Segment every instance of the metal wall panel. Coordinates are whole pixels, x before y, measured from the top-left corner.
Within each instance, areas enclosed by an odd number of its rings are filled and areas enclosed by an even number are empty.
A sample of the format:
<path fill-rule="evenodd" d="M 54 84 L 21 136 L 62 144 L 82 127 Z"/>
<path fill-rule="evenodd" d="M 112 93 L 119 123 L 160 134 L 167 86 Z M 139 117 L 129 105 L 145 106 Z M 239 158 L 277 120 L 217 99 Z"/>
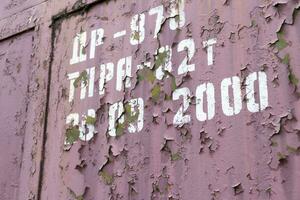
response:
<path fill-rule="evenodd" d="M 1 108 L 0 118 L 1 122 L 0 127 L 1 131 L 0 140 L 1 151 L 0 156 L 0 164 L 1 172 L 0 176 L 1 184 L 1 192 L 0 199 L 17 199 L 22 165 L 23 149 L 25 135 L 28 104 L 29 99 L 28 94 L 29 77 L 32 65 L 30 56 L 32 51 L 32 34 L 28 33 L 20 37 L 13 38 L 4 42 L 0 43 L 1 58 L 0 59 L 1 67 L 0 100 L 0 110 Z M 25 48 L 20 48 L 21 45 Z"/>
<path fill-rule="evenodd" d="M 40 168 L 42 160 L 42 151 L 44 123 L 45 119 L 48 69 L 47 66 L 47 57 L 51 54 L 41 50 L 48 47 L 47 34 L 49 29 L 47 25 L 41 40 L 40 33 L 37 31 L 45 28 L 36 26 L 38 21 L 43 18 L 37 12 L 44 9 L 44 4 L 40 4 L 36 5 L 37 1 L 2 1 L 0 15 L 1 15 L 0 26 L 0 75 L 1 79 L 0 84 L 0 117 L 1 121 L 0 130 L 1 145 L 0 161 L 1 176 L 0 174 L 1 190 L 0 199 L 7 200 L 33 200 L 37 199 L 39 187 Z M 9 4 L 15 6 L 16 10 L 10 10 L 5 7 Z"/>
<path fill-rule="evenodd" d="M 54 39 L 49 114 L 42 199 L 222 199 L 299 199 L 299 156 L 299 140 L 296 109 L 294 105 L 297 101 L 298 69 L 290 64 L 298 58 L 291 55 L 298 48 L 299 38 L 295 35 L 298 27 L 297 2 L 266 3 L 254 1 L 126 1 L 120 0 L 97 4 L 75 13 L 57 15 L 54 22 Z"/>
<path fill-rule="evenodd" d="M 17 57 L 24 58 L 20 63 L 27 66 L 20 71 L 16 80 L 29 82 L 14 88 L 7 80 L 0 85 L 7 88 L 0 93 L 3 109 L 22 109 L 21 122 L 27 121 L 23 136 L 15 136 L 13 131 L 23 124 L 11 118 L 14 114 L 0 113 L 1 119 L 8 121 L 1 124 L 11 137 L 1 134 L 7 157 L 18 157 L 17 167 L 10 171 L 12 179 L 8 180 L 8 174 L 4 173 L 2 184 L 16 186 L 14 191 L 1 186 L 5 193 L 3 199 L 69 199 L 102 200 L 113 199 L 147 200 L 158 199 L 254 199 L 299 200 L 300 173 L 299 97 L 299 30 L 300 24 L 299 1 L 269 1 L 167 0 L 65 1 L 33 1 L 16 4 L 21 10 L 5 11 L 3 7 L 0 16 L 10 16 L 1 20 L 0 38 L 3 52 L 15 52 Z M 24 150 L 9 149 L 11 143 L 21 143 L 24 139 Z M 0 165 L 2 169 L 12 165 L 6 158 Z M 27 91 L 20 93 L 4 93 L 15 88 Z M 33 35 L 32 48 L 26 48 L 24 44 L 29 44 Z M 9 79 L 5 70 L 0 75 L 5 79 Z M 17 70 L 18 59 L 12 65 Z M 27 108 L 22 105 L 23 100 L 28 103 Z M 7 62 L 0 65 L 6 70 Z M 22 174 L 17 181 L 17 173 Z"/>

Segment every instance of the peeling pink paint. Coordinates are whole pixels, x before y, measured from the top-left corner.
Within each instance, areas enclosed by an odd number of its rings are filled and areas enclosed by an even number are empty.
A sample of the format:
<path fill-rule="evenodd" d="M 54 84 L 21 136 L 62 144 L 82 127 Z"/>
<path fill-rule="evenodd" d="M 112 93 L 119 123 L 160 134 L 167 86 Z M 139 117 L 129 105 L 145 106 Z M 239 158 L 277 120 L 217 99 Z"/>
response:
<path fill-rule="evenodd" d="M 10 28 L 6 26 L 0 33 L 0 49 L 17 55 L 22 65 L 18 80 L 23 82 L 17 87 L 2 85 L 9 90 L 16 88 L 23 89 L 21 93 L 0 93 L 0 98 L 5 103 L 0 118 L 9 122 L 3 123 L 3 150 L 7 149 L 6 155 L 18 157 L 17 167 L 10 171 L 11 175 L 4 173 L 0 175 L 2 185 L 18 185 L 13 190 L 1 185 L 3 199 L 138 199 L 258 199 L 299 200 L 300 168 L 299 108 L 299 81 L 298 52 L 300 44 L 298 31 L 300 20 L 298 13 L 299 1 L 193 1 L 189 0 L 135 1 L 68 1 L 63 2 L 48 1 L 31 1 L 5 12 L 0 9 L 2 20 L 0 24 L 4 24 L 15 18 L 4 19 L 23 7 L 31 10 L 21 15 L 33 14 L 28 22 L 17 20 Z M 20 123 L 14 118 L 6 113 L 13 108 L 17 111 L 22 108 Z M 0 74 L 4 79 L 15 76 L 17 72 L 7 74 L 5 69 L 9 66 L 6 61 Z M 15 145 L 25 144 L 25 149 L 14 150 L 5 140 L 13 140 Z M 13 128 L 20 128 L 26 131 L 21 137 L 14 135 Z M 32 135 L 22 128 L 22 123 L 35 129 Z M 0 161 L 1 170 L 11 166 L 11 162 Z M 30 160 L 35 164 L 34 173 L 29 173 Z M 17 47 L 29 45 L 24 52 Z M 14 59 L 13 66 L 17 66 L 18 61 Z M 23 100 L 28 103 L 17 106 Z M 10 139 L 4 133 L 9 131 Z M 5 47 L 11 43 L 16 46 Z M 19 172 L 22 176 L 16 179 Z"/>

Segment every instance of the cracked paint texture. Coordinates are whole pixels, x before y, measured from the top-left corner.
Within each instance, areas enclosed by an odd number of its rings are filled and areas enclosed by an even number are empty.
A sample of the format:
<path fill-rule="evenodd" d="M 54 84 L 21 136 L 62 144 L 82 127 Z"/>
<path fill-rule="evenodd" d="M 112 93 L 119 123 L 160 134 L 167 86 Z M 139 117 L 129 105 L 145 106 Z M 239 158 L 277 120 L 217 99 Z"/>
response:
<path fill-rule="evenodd" d="M 60 199 L 76 198 L 91 199 L 238 199 L 297 199 L 299 195 L 299 162 L 300 145 L 298 127 L 298 67 L 297 54 L 299 46 L 297 35 L 300 19 L 297 14 L 298 2 L 254 1 L 185 1 L 185 25 L 173 31 L 169 27 L 170 18 L 165 17 L 157 34 L 157 38 L 153 38 L 156 17 L 146 15 L 151 8 L 162 5 L 166 14 L 172 5 L 169 1 L 120 1 L 100 3 L 81 15 L 73 15 L 59 21 L 55 33 L 50 104 L 47 147 L 48 152 L 46 156 L 43 198 Z M 66 74 L 76 71 L 82 72 L 87 68 L 96 67 L 95 84 L 99 79 L 99 64 L 114 63 L 114 77 L 104 85 L 105 95 L 97 95 L 97 83 L 93 97 L 80 100 L 80 91 L 75 89 L 74 101 L 70 104 L 62 92 L 69 89 Z M 132 98 L 142 97 L 144 101 L 144 123 L 142 131 L 138 133 L 128 133 L 126 123 L 116 120 L 116 137 L 111 137 L 108 133 L 109 122 L 108 115 L 109 107 L 116 102 L 128 103 Z M 92 140 L 86 142 L 77 140 L 64 152 L 65 116 L 74 111 L 84 115 L 89 108 L 94 108 L 96 112 L 95 124 L 96 132 Z M 244 86 L 247 75 L 260 71 L 267 73 L 269 104 L 265 110 L 255 113 L 247 112 Z M 222 111 L 220 80 L 235 75 L 241 79 L 243 106 L 239 114 L 234 116 L 225 116 Z M 215 87 L 215 116 L 210 120 L 200 123 L 195 117 L 195 91 L 198 84 L 210 81 Z M 72 65 L 68 61 L 72 57 L 73 40 L 77 33 L 87 32 L 87 40 L 83 52 L 88 57 L 91 43 L 90 32 L 98 28 L 104 28 L 103 44 L 96 47 L 95 58 Z M 172 101 L 174 90 L 185 87 L 191 90 L 189 108 L 187 112 L 192 118 L 189 123 L 178 126 L 173 126 L 173 119 L 178 109 L 182 104 L 182 100 Z M 195 63 L 195 71 L 177 75 L 178 66 L 189 52 L 176 52 L 177 46 L 182 40 L 192 38 L 195 42 L 195 54 L 187 63 Z M 117 62 L 121 59 L 132 55 L 132 68 L 129 76 L 123 78 L 121 91 L 116 91 Z M 130 34 L 130 22 L 133 16 L 142 13 L 146 16 L 144 41 L 137 45 L 130 45 L 129 40 L 141 40 L 141 31 L 136 31 Z M 202 45 L 203 41 L 216 37 L 217 43 L 214 49 L 214 64 L 208 67 L 206 50 Z M 124 29 L 129 33 L 122 38 L 113 38 L 114 33 Z M 167 44 L 175 56 L 170 57 L 169 51 L 156 51 Z M 156 72 L 161 65 L 165 74 L 158 78 Z M 152 64 L 141 69 L 134 66 L 148 62 Z M 125 87 L 128 77 L 131 81 L 130 87 Z M 172 61 L 172 70 L 165 66 Z"/>
<path fill-rule="evenodd" d="M 47 2 L 48 10 L 35 29 L 38 40 L 45 48 L 32 49 L 33 52 L 47 55 L 43 70 L 50 70 L 48 88 L 49 101 L 44 136 L 44 155 L 37 161 L 43 161 L 37 170 L 41 175 L 38 195 L 34 190 L 31 199 L 62 199 L 91 200 L 95 199 L 154 200 L 216 199 L 299 200 L 300 170 L 300 123 L 299 97 L 300 59 L 298 55 L 300 44 L 299 35 L 300 19 L 299 10 L 300 2 L 296 0 L 251 1 L 217 0 L 198 1 L 194 0 L 158 0 L 74 1 L 58 2 L 54 0 Z M 231 110 L 224 109 L 223 84 L 240 80 L 238 87 L 242 103 Z M 265 108 L 260 104 L 254 113 L 255 106 L 249 106 L 247 88 L 250 76 L 256 77 L 253 96 L 257 102 L 265 100 Z M 204 95 L 204 112 L 208 115 L 199 115 L 199 94 L 203 88 L 207 91 L 213 88 L 214 98 L 209 99 Z M 262 98 L 262 85 L 256 84 L 266 76 L 268 101 Z M 1 75 L 5 78 L 18 74 L 18 67 L 12 72 L 4 67 Z M 235 104 L 234 88 L 229 88 L 229 107 Z M 184 117 L 175 118 L 182 107 Z M 180 10 L 184 2 L 184 19 Z M 164 13 L 157 27 L 160 12 Z M 100 81 L 102 71 L 106 78 Z M 45 92 L 46 80 L 41 86 Z M 53 35 L 42 36 L 47 31 Z M 208 55 L 209 50 L 213 52 L 212 57 Z M 182 95 L 187 93 L 185 101 Z M 46 106 L 45 99 L 40 100 Z M 214 109 L 210 107 L 213 101 Z"/>

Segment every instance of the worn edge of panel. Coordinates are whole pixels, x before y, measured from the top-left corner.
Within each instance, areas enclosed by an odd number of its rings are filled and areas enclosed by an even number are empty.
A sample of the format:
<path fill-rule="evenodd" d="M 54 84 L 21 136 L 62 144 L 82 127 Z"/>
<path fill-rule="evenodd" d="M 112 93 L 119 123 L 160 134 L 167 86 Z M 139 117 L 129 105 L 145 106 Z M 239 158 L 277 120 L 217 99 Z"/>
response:
<path fill-rule="evenodd" d="M 38 9 L 36 9 L 43 5 L 47 1 L 43 1 L 43 2 L 34 6 L 25 9 L 21 11 L 21 14 L 16 13 L 9 16 L 0 20 L 0 25 L 2 26 L 0 29 L 0 42 L 22 34 L 33 30 L 36 26 L 36 18 L 35 17 L 39 16 Z M 17 21 L 16 19 L 27 19 L 25 18 L 29 18 L 28 23 L 24 20 L 16 23 L 13 23 Z M 7 27 L 6 25 L 7 23 L 11 24 Z"/>
<path fill-rule="evenodd" d="M 5 20 L 9 18 L 14 15 L 18 15 L 17 14 L 33 8 L 40 5 L 41 4 L 45 3 L 45 2 L 49 0 L 42 0 L 39 2 L 35 3 L 31 5 L 28 5 L 22 8 L 16 9 L 13 11 L 8 11 L 8 13 L 1 18 L 0 17 L 0 21 L 3 20 Z"/>
<path fill-rule="evenodd" d="M 17 37 L 21 35 L 26 34 L 26 33 L 31 32 L 35 30 L 35 25 L 31 26 L 30 26 L 26 28 L 23 30 L 17 32 L 13 34 L 7 36 L 3 38 L 0 38 L 0 43 L 5 41 L 6 40 L 13 39 L 11 38 Z"/>

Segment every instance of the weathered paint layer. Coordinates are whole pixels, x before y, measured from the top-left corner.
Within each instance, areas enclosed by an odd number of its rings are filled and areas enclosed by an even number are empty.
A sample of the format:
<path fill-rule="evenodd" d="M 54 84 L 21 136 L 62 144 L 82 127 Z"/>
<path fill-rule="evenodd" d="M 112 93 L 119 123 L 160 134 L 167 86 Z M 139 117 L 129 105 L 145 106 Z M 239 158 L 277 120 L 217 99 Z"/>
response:
<path fill-rule="evenodd" d="M 23 185 L 15 187 L 25 191 L 28 199 L 245 199 L 299 200 L 300 168 L 299 103 L 299 80 L 300 74 L 298 54 L 300 44 L 298 31 L 300 20 L 298 13 L 299 1 L 217 1 L 165 0 L 139 1 L 117 0 L 113 1 L 31 1 L 24 5 L 25 11 L 40 6 L 34 17 L 33 23 L 15 22 L 22 25 L 19 32 L 26 32 L 16 36 L 16 28 L 3 28 L 1 33 L 3 49 L 9 49 L 21 58 L 28 58 L 27 53 L 31 51 L 33 63 L 37 63 L 35 67 L 22 68 L 19 80 L 24 80 L 20 87 L 24 93 L 0 93 L 1 101 L 17 105 L 11 98 L 25 103 L 20 120 L 27 126 L 37 126 L 34 136 L 36 144 L 26 144 L 27 150 L 34 149 L 36 153 L 31 159 L 36 163 L 35 179 L 26 178 L 33 187 L 29 189 Z M 4 130 L 14 134 L 12 129 L 20 126 L 8 123 L 17 121 L 2 113 L 0 117 L 10 122 L 4 124 Z M 30 151 L 8 149 L 7 156 L 17 154 L 17 161 L 27 157 Z M 6 199 L 17 199 L 18 189 L 5 191 Z M 20 136 L 11 136 L 16 146 L 28 137 L 28 132 Z M 3 23 L 13 19 L 13 10 L 2 14 Z M 25 45 L 34 46 L 24 54 L 16 46 Z M 12 47 L 5 47 L 16 38 L 21 42 Z M 8 184 L 8 174 L 3 174 L 3 184 Z M 21 170 L 22 166 L 11 172 L 15 177 Z M 27 66 L 31 65 L 26 59 L 19 62 Z M 6 79 L 5 68 L 9 64 L 4 64 L 2 75 Z M 39 105 L 38 111 L 32 112 L 34 104 Z M 1 162 L 1 169 L 7 166 L 9 162 Z M 4 83 L 8 91 L 15 88 Z M 36 118 L 25 124 L 26 119 Z M 11 109 L 6 103 L 3 109 Z M 29 37 L 35 38 L 30 44 Z M 18 106 L 12 106 L 18 112 Z M 31 79 L 36 82 L 35 88 Z M 3 134 L 4 139 L 9 139 Z"/>

